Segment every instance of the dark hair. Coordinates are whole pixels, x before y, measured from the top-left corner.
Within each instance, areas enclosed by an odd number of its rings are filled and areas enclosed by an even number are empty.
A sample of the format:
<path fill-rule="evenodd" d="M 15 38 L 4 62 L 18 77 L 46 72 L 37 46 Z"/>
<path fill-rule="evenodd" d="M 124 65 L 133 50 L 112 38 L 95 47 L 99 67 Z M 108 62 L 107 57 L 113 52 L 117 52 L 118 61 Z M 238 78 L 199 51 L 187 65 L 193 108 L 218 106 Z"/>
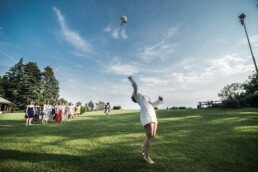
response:
<path fill-rule="evenodd" d="M 49 102 L 50 105 L 50 101 L 48 100 L 46 100 L 46 104 Z"/>
<path fill-rule="evenodd" d="M 137 103 L 137 102 L 134 96 L 131 96 L 132 101 L 135 103 Z"/>
<path fill-rule="evenodd" d="M 109 105 L 109 102 L 107 102 L 107 105 Z"/>

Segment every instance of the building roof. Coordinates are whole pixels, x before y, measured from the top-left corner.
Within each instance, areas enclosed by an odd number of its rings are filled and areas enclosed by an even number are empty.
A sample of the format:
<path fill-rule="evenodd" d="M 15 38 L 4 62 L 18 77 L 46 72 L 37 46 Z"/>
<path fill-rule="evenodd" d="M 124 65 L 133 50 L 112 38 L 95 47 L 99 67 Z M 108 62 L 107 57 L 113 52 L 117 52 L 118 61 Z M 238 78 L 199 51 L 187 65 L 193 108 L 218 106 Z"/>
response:
<path fill-rule="evenodd" d="M 13 105 L 15 104 L 1 97 L 0 98 L 0 104 L 4 104 Z"/>

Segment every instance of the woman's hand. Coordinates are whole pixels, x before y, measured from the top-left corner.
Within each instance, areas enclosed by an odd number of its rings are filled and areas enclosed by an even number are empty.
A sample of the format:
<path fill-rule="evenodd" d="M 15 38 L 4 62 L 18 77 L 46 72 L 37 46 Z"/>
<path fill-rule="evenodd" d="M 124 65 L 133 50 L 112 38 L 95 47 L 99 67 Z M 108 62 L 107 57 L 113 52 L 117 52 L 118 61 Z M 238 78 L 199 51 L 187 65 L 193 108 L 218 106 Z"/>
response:
<path fill-rule="evenodd" d="M 161 101 L 163 101 L 163 97 L 159 96 L 158 100 L 159 99 Z"/>
<path fill-rule="evenodd" d="M 132 76 L 128 76 L 128 79 L 131 81 L 132 80 Z"/>

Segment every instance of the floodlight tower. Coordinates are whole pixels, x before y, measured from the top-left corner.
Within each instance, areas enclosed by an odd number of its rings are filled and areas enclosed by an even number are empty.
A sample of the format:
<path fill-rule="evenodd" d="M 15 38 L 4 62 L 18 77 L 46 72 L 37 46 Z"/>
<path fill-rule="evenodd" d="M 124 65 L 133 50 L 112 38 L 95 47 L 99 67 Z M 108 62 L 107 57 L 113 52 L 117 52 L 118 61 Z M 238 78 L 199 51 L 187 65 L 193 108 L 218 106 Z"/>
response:
<path fill-rule="evenodd" d="M 252 50 L 251 46 L 247 32 L 244 21 L 245 16 L 246 17 L 244 13 L 242 13 L 239 17 L 240 22 L 244 27 L 246 35 L 248 42 L 252 57 L 254 65 L 255 65 L 255 68 L 258 75 L 258 71 L 256 63 Z"/>

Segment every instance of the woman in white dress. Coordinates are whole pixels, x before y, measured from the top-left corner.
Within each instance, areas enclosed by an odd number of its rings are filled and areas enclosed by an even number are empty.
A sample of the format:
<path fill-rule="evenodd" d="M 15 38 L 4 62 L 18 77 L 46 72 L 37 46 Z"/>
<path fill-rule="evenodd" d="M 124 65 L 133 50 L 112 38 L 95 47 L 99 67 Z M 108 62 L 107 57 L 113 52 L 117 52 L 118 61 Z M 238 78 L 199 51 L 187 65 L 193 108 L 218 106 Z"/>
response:
<path fill-rule="evenodd" d="M 128 78 L 131 82 L 134 89 L 134 91 L 132 97 L 131 97 L 133 102 L 138 103 L 140 106 L 140 117 L 141 123 L 145 130 L 146 136 L 144 143 L 144 144 L 142 147 L 141 154 L 144 155 L 144 160 L 148 162 L 150 164 L 154 164 L 155 162 L 151 160 L 150 156 L 149 155 L 149 151 L 151 142 L 154 137 L 156 133 L 157 127 L 157 121 L 156 114 L 154 108 L 155 107 L 164 102 L 162 97 L 159 97 L 157 101 L 153 102 L 151 102 L 151 99 L 147 96 L 139 93 L 138 91 L 138 87 L 132 76 L 129 76 Z"/>
<path fill-rule="evenodd" d="M 65 105 L 65 115 L 68 122 L 69 111 L 69 107 L 67 102 Z"/>
<path fill-rule="evenodd" d="M 71 107 L 72 111 L 71 109 L 72 114 L 71 112 L 71 118 L 74 118 L 75 108 L 73 103 Z"/>
<path fill-rule="evenodd" d="M 62 120 L 65 120 L 65 107 L 66 107 L 64 102 L 63 104 L 62 102 Z"/>
<path fill-rule="evenodd" d="M 50 117 L 50 115 L 52 111 L 52 105 L 51 107 L 50 102 L 51 101 L 47 100 L 45 106 L 44 104 L 43 112 L 44 114 L 42 119 L 42 123 L 45 124 L 47 123 Z"/>
<path fill-rule="evenodd" d="M 69 103 L 68 110 L 68 115 L 67 120 L 70 121 L 71 121 L 73 111 L 72 113 L 72 103 Z"/>

